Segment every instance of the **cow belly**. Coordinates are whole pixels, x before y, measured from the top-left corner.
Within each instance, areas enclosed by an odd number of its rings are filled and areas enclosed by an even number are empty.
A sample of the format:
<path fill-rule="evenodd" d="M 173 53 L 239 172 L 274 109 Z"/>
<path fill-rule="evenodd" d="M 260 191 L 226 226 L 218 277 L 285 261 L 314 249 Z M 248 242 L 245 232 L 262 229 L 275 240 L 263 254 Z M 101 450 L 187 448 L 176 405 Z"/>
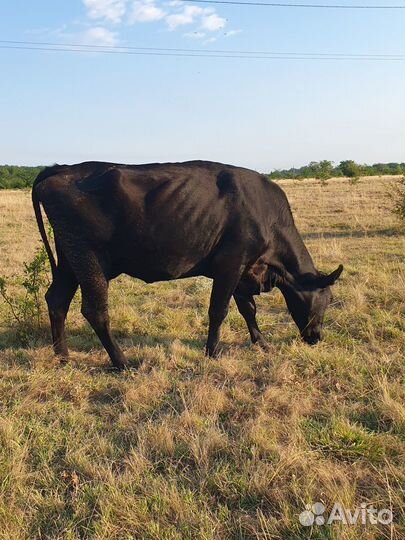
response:
<path fill-rule="evenodd" d="M 140 220 L 132 223 L 119 233 L 119 239 L 116 235 L 110 245 L 116 254 L 112 257 L 118 262 L 122 272 L 149 282 L 175 279 L 188 275 L 198 275 L 198 269 L 202 263 L 208 260 L 213 253 L 224 231 L 224 224 L 215 216 L 201 217 L 198 221 L 194 216 L 186 218 L 179 214 L 175 216 L 156 211 L 154 220 Z"/>
<path fill-rule="evenodd" d="M 167 281 L 191 275 L 199 275 L 205 268 L 203 264 L 200 272 L 201 263 L 207 259 L 209 254 L 204 251 L 196 249 L 188 250 L 185 245 L 183 250 L 170 248 L 170 245 L 163 245 L 150 244 L 145 246 L 137 242 L 130 242 L 125 247 L 121 245 L 119 252 L 115 251 L 112 255 L 112 274 L 117 275 L 123 273 L 142 280 L 148 283 L 159 281 Z"/>

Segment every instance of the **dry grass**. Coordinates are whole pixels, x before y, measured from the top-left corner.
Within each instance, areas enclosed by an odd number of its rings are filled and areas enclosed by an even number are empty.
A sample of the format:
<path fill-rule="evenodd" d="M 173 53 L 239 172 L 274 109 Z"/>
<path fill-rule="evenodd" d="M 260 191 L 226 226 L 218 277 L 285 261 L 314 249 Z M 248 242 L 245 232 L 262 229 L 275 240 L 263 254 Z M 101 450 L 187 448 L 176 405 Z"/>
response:
<path fill-rule="evenodd" d="M 298 540 L 303 538 L 347 540 L 405 539 L 405 414 L 404 355 L 405 241 L 390 210 L 389 188 L 394 178 L 369 178 L 351 186 L 346 179 L 329 181 L 326 187 L 315 181 L 283 181 L 299 226 L 319 268 L 330 271 L 342 261 L 346 271 L 334 290 L 335 302 L 327 316 L 325 341 L 313 349 L 301 343 L 279 293 L 259 297 L 259 321 L 272 346 L 269 354 L 249 345 L 246 327 L 233 306 L 223 328 L 224 354 L 216 361 L 203 357 L 210 283 L 202 278 L 149 286 L 122 276 L 111 287 L 111 315 L 115 331 L 135 370 L 119 375 L 106 372 L 107 358 L 95 336 L 82 319 L 77 298 L 69 315 L 68 330 L 72 359 L 70 366 L 60 369 L 52 354 L 47 328 L 32 337 L 32 348 L 22 347 L 5 317 L 6 307 L 0 303 L 0 540 L 34 540 L 215 539 Z M 0 274 L 11 276 L 32 256 L 39 241 L 27 192 L 1 191 L 0 196 Z M 336 501 L 353 510 L 363 502 L 394 510 L 394 525 L 301 527 L 298 517 L 305 504 L 321 501 L 330 509 Z"/>

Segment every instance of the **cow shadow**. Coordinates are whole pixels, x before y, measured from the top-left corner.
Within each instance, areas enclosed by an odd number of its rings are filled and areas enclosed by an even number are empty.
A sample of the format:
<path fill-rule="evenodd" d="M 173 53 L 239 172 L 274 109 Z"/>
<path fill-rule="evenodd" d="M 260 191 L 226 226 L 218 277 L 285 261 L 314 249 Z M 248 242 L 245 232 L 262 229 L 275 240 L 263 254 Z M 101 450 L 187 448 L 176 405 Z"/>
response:
<path fill-rule="evenodd" d="M 163 348 L 165 352 L 169 353 L 172 347 L 175 342 L 194 350 L 204 350 L 206 336 L 204 332 L 201 333 L 201 337 L 191 338 L 183 337 L 179 338 L 168 335 L 163 332 L 147 332 L 132 330 L 124 330 L 116 326 L 112 325 L 112 333 L 119 345 L 124 351 L 130 348 L 136 347 L 143 348 L 154 348 L 159 347 Z M 67 329 L 67 339 L 70 350 L 77 352 L 90 353 L 93 351 L 106 351 L 94 331 L 90 327 L 83 326 L 71 330 Z M 50 344 L 51 340 L 49 335 L 47 343 Z"/>
<path fill-rule="evenodd" d="M 389 228 L 380 229 L 362 230 L 357 230 L 349 229 L 345 230 L 329 231 L 315 231 L 301 234 L 303 240 L 320 239 L 324 238 L 328 239 L 349 238 L 356 238 L 379 237 L 389 237 L 402 236 L 403 232 L 400 228 L 394 227 Z"/>
<path fill-rule="evenodd" d="M 123 331 L 113 327 L 113 333 L 122 348 L 127 359 L 129 368 L 136 370 L 143 364 L 144 358 L 149 357 L 151 349 L 161 349 L 165 357 L 169 357 L 175 352 L 174 345 L 184 349 L 186 355 L 188 349 L 202 358 L 205 353 L 206 333 L 202 332 L 200 337 L 194 338 L 175 338 L 161 334 L 154 333 L 148 334 L 137 332 Z M 18 338 L 14 329 L 1 329 L 0 334 L 0 365 L 9 367 L 17 365 L 29 367 L 33 365 L 36 350 L 47 348 L 50 353 L 50 357 L 56 359 L 53 354 L 51 337 L 49 327 L 44 324 L 26 339 Z M 72 329 L 67 329 L 67 339 L 71 363 L 79 365 L 83 364 L 80 355 L 86 355 L 85 367 L 95 373 L 116 371 L 112 367 L 104 347 L 90 328 L 80 327 Z M 242 335 L 236 336 L 236 339 L 227 339 L 221 342 L 221 355 L 228 355 L 236 351 L 245 352 L 258 349 L 258 345 L 252 345 L 246 329 L 246 336 Z M 276 345 L 292 343 L 296 338 L 292 336 L 265 335 L 269 342 Z M 100 353 L 105 361 L 100 366 Z M 53 361 L 50 367 L 56 367 Z"/>
<path fill-rule="evenodd" d="M 19 336 L 14 328 L 0 330 L 0 364 L 13 365 L 17 364 L 22 365 L 31 364 L 32 350 L 53 346 L 49 327 L 44 324 L 39 328 L 31 331 L 29 335 Z M 119 329 L 113 328 L 113 333 L 127 358 L 129 367 L 136 368 L 141 364 L 139 357 L 126 350 L 135 347 L 139 349 L 162 348 L 165 355 L 170 355 L 173 351 L 173 343 L 175 342 L 194 351 L 204 351 L 205 337 L 202 333 L 201 338 L 186 338 L 180 339 L 154 333 L 148 334 L 133 332 L 126 332 Z M 86 363 L 90 367 L 101 369 L 99 362 L 99 352 L 106 355 L 106 370 L 110 370 L 108 356 L 103 346 L 91 329 L 80 327 L 72 329 L 67 328 L 67 340 L 69 350 L 73 358 L 75 353 L 88 355 L 89 359 Z M 93 363 L 90 359 L 93 352 L 98 360 Z"/>

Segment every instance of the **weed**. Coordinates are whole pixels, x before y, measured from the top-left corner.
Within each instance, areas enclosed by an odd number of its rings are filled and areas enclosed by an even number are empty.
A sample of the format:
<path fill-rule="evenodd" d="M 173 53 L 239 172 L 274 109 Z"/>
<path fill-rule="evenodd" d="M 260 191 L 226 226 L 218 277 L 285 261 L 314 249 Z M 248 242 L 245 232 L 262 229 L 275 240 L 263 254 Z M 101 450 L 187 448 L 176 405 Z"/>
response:
<path fill-rule="evenodd" d="M 15 277 L 15 282 L 20 284 L 20 288 L 16 292 L 12 293 L 8 292 L 9 287 L 7 278 L 0 276 L 0 296 L 5 303 L 8 309 L 6 314 L 8 325 L 13 327 L 19 339 L 25 343 L 29 342 L 33 334 L 37 332 L 41 326 L 44 305 L 43 298 L 46 286 L 49 285 L 49 267 L 47 254 L 43 246 L 38 248 L 34 256 L 30 262 L 24 264 L 23 275 Z"/>

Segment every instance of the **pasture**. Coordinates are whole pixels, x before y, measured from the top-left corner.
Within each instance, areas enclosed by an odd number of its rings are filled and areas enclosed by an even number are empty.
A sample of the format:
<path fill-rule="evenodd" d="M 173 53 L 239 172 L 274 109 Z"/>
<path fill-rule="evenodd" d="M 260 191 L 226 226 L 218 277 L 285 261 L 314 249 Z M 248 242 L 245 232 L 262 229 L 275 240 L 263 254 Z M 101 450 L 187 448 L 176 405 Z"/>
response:
<path fill-rule="evenodd" d="M 332 179 L 325 185 L 315 180 L 279 182 L 287 194 L 300 232 L 319 270 L 332 271 L 342 262 L 346 270 L 333 289 L 334 303 L 326 314 L 324 341 L 312 348 L 301 341 L 279 291 L 257 297 L 259 323 L 270 344 L 270 353 L 251 345 L 245 323 L 233 304 L 222 330 L 223 353 L 217 360 L 204 357 L 210 281 L 202 278 L 150 285 L 122 276 L 111 283 L 110 308 L 112 327 L 133 369 L 118 375 L 107 370 L 109 361 L 97 338 L 80 313 L 80 300 L 77 295 L 68 316 L 67 331 L 71 357 L 70 365 L 61 368 L 53 355 L 45 303 L 43 307 L 43 325 L 22 345 L 5 304 L 0 301 L 0 540 L 128 540 L 132 539 L 163 540 L 299 540 L 303 539 L 370 540 L 405 538 L 405 381 L 404 375 L 405 323 L 405 238 L 392 211 L 393 203 L 389 194 L 398 177 L 372 177 L 351 184 L 347 179 Z M 0 191 L 0 273 L 11 282 L 11 292 L 18 290 L 23 261 L 31 260 L 40 242 L 28 191 Z M 305 528 L 297 518 L 308 503 L 323 502 L 328 512 L 337 501 L 353 512 L 363 503 L 394 512 L 393 524 L 316 525 Z"/>

